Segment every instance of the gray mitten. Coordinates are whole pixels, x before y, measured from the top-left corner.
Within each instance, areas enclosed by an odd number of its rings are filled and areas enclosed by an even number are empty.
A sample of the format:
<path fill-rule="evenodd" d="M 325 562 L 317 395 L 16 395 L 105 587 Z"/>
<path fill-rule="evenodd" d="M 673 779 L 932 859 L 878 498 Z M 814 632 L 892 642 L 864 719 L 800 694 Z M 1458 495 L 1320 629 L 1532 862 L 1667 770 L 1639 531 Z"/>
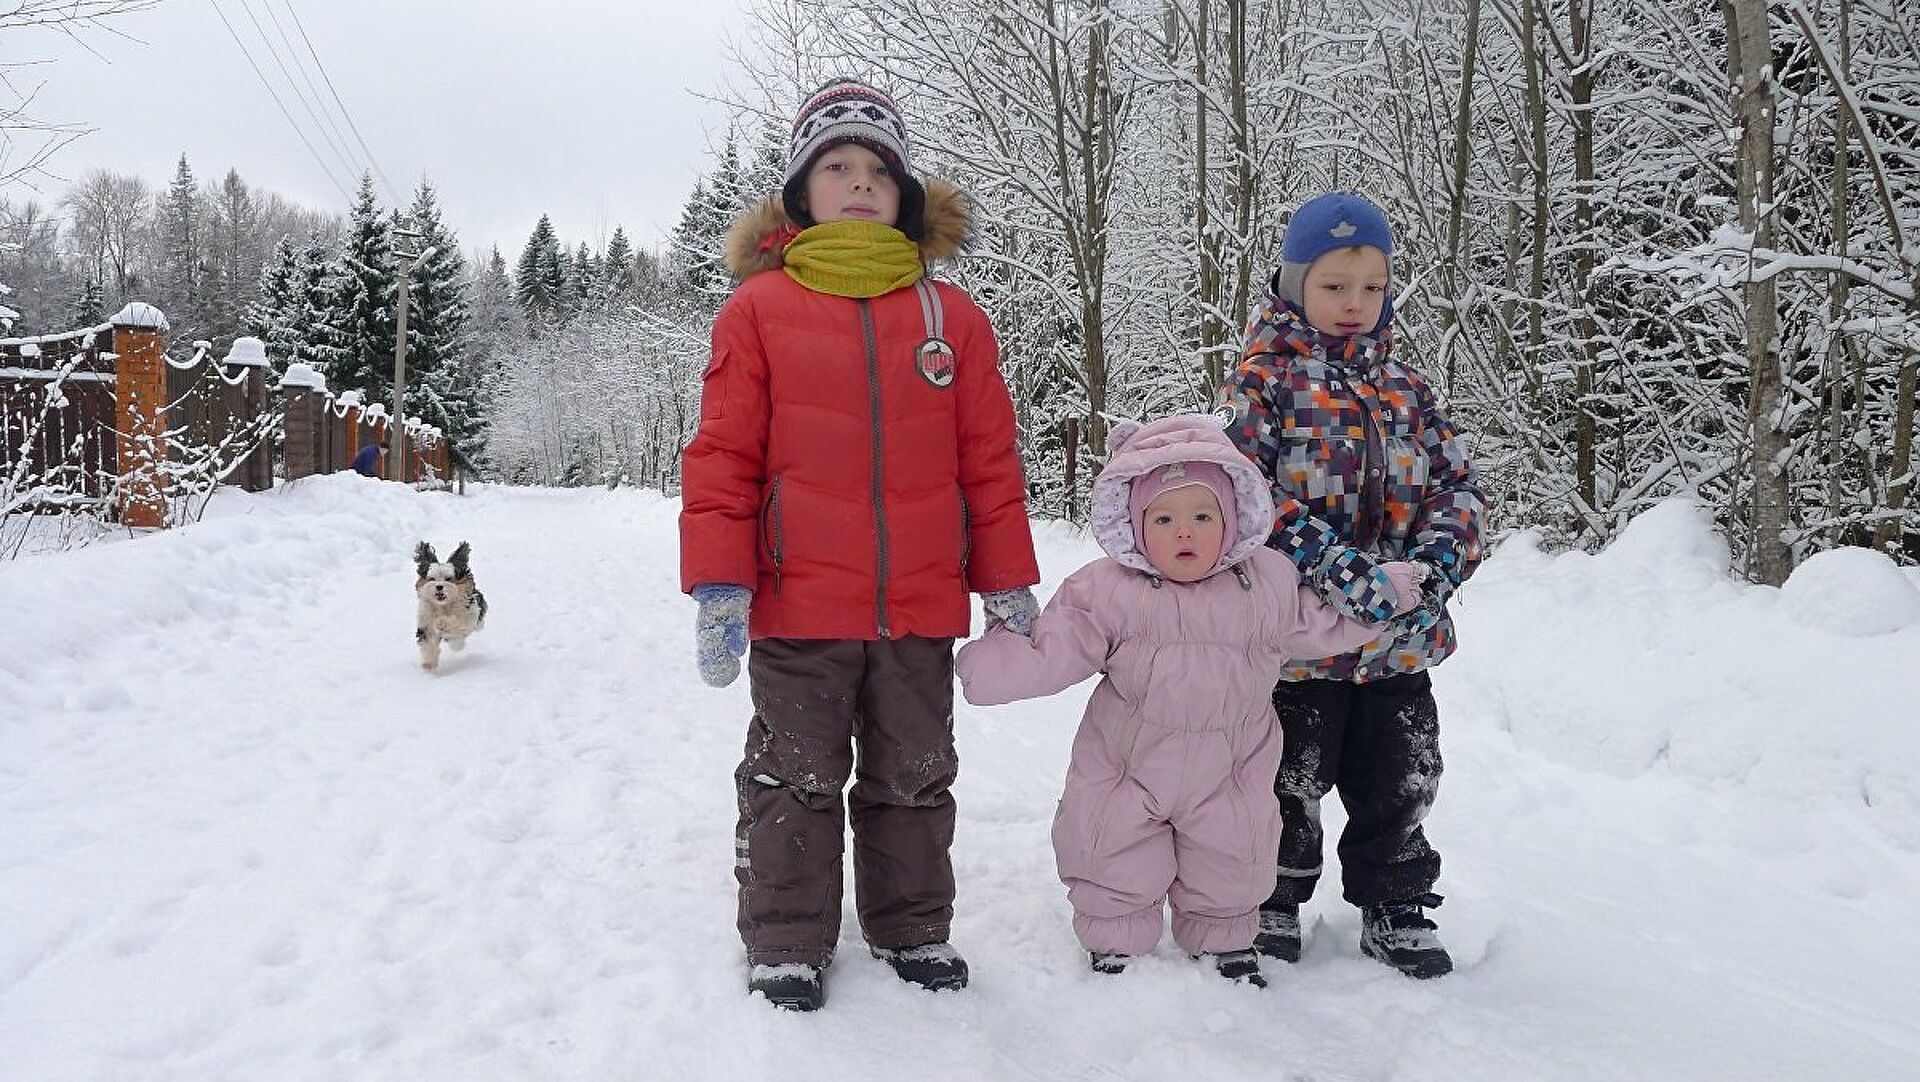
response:
<path fill-rule="evenodd" d="M 1000 624 L 1019 635 L 1031 637 L 1033 624 L 1040 611 L 1040 607 L 1030 587 L 987 592 L 980 594 L 989 629 Z"/>
<path fill-rule="evenodd" d="M 745 587 L 728 584 L 700 584 L 690 592 L 699 605 L 696 621 L 696 661 L 703 682 L 715 688 L 729 686 L 739 675 L 740 661 L 748 647 L 747 621 L 753 592 Z"/>

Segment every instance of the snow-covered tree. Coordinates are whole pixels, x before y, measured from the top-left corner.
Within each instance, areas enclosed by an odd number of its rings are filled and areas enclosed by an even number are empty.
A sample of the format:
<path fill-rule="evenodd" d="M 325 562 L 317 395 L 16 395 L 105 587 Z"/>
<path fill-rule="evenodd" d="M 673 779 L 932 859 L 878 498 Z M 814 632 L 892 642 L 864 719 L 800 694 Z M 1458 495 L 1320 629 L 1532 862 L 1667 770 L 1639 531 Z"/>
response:
<path fill-rule="evenodd" d="M 529 238 L 518 261 L 514 278 L 516 298 L 529 325 L 534 326 L 555 321 L 564 307 L 565 281 L 560 243 L 547 215 L 543 214 Z"/>
<path fill-rule="evenodd" d="M 484 425 L 482 396 L 474 373 L 469 370 L 469 309 L 466 297 L 468 270 L 456 235 L 443 221 L 434 188 L 423 180 L 417 190 L 409 214 L 423 257 L 414 265 L 409 290 L 407 413 L 435 425 L 464 450 L 475 444 Z"/>
<path fill-rule="evenodd" d="M 370 174 L 363 174 L 357 195 L 349 213 L 348 229 L 337 257 L 331 291 L 330 318 L 326 320 L 333 332 L 332 345 L 336 352 L 327 372 L 329 386 L 337 390 L 361 390 L 373 401 L 390 401 L 395 340 L 394 308 L 397 272 L 392 251 L 389 224 L 377 205 Z"/>
<path fill-rule="evenodd" d="M 81 290 L 75 298 L 68 322 L 72 328 L 84 328 L 98 326 L 104 322 L 106 315 L 104 295 L 99 282 L 89 275 L 83 279 Z"/>
<path fill-rule="evenodd" d="M 207 323 L 211 335 L 219 346 L 241 333 L 249 304 L 260 283 L 266 254 L 259 202 L 236 170 L 230 169 L 219 185 L 206 194 L 204 294 Z"/>
<path fill-rule="evenodd" d="M 154 256 L 154 300 L 167 314 L 173 337 L 187 341 L 208 336 L 205 288 L 206 267 L 205 202 L 185 153 L 179 157 L 174 177 L 158 201 L 153 232 Z"/>
<path fill-rule="evenodd" d="M 617 226 L 607 244 L 602 259 L 601 291 L 600 304 L 604 306 L 616 303 L 633 289 L 635 284 L 634 261 L 634 252 L 623 228 Z"/>

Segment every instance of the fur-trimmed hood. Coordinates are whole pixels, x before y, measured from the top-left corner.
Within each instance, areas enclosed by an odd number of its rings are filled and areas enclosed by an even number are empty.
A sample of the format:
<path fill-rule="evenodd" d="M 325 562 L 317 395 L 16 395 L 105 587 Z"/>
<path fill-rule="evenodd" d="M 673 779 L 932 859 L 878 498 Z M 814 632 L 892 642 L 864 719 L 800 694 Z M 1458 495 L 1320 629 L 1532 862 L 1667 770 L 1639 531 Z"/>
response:
<path fill-rule="evenodd" d="M 777 194 L 766 199 L 737 218 L 727 232 L 723 262 L 736 281 L 743 281 L 754 274 L 782 267 L 786 239 L 778 235 L 796 229 Z M 967 197 L 952 184 L 936 178 L 925 181 L 924 233 L 918 244 L 923 262 L 931 264 L 952 259 L 961 253 L 970 241 L 972 224 Z"/>

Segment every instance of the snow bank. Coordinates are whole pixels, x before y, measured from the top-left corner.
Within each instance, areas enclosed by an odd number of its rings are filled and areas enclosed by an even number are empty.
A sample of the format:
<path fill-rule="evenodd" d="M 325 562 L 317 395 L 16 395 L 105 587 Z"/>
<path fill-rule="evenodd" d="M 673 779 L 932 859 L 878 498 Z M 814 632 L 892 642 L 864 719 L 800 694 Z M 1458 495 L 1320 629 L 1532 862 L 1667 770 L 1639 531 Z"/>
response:
<path fill-rule="evenodd" d="M 1920 591 L 1888 556 L 1868 549 L 1849 547 L 1815 554 L 1797 567 L 1782 588 L 1782 601 L 1791 617 L 1805 627 L 1848 638 L 1895 633 L 1920 621 Z"/>
<path fill-rule="evenodd" d="M 1866 806 L 1901 845 L 1920 849 L 1920 755 L 1911 731 L 1912 704 L 1920 700 L 1920 624 L 1905 576 L 1879 555 L 1831 553 L 1807 562 L 1783 590 L 1747 584 L 1730 573 L 1728 553 L 1705 511 L 1683 499 L 1648 510 L 1600 554 L 1545 554 L 1531 533 L 1506 540 L 1458 595 L 1455 606 L 1462 644 L 1458 656 L 1435 672 L 1436 683 L 1463 696 L 1469 712 L 1505 731 L 1525 749 L 1580 768 L 1626 777 L 1662 768 L 1787 799 L 1819 798 Z"/>

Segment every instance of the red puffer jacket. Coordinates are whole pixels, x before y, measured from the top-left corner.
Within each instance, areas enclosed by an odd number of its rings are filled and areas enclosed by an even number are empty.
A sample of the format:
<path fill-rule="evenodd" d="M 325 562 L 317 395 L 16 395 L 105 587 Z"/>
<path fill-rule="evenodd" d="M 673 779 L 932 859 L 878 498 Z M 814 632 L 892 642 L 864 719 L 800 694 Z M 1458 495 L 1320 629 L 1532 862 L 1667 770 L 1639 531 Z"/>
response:
<path fill-rule="evenodd" d="M 706 582 L 752 586 L 751 637 L 858 639 L 965 636 L 971 620 L 968 594 L 1029 585 L 1038 581 L 1009 392 L 997 366 L 997 346 L 987 317 L 963 290 L 937 282 L 944 337 L 952 346 L 951 369 L 921 361 L 920 346 L 929 336 L 921 295 L 912 286 L 864 301 L 813 292 L 779 271 L 782 243 L 762 244 L 788 224 L 775 199 L 737 221 L 729 238 L 728 267 L 743 281 L 716 319 L 697 432 L 682 456 L 681 577 L 684 591 Z M 953 255 L 966 231 L 965 203 L 950 186 L 929 182 L 922 254 L 930 260 Z"/>

